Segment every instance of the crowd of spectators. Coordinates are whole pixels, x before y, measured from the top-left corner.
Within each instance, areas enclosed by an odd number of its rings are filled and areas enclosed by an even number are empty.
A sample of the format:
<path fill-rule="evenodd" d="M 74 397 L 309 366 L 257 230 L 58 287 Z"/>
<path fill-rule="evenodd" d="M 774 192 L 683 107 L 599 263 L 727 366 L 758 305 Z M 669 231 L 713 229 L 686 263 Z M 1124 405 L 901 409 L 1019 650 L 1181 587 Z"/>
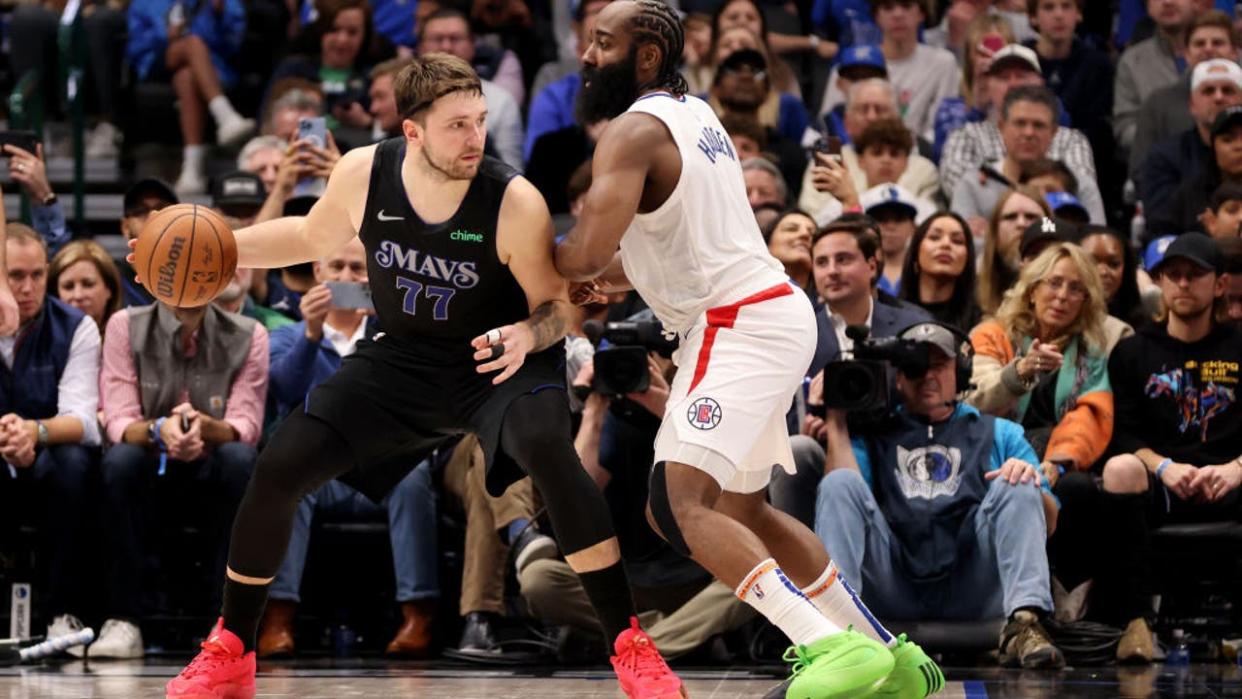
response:
<path fill-rule="evenodd" d="M 1242 71 L 1234 4 L 1199 0 L 1115 0 L 1103 14 L 1083 0 L 829 0 L 784 5 L 758 0 L 679 0 L 687 38 L 682 70 L 693 92 L 716 110 L 741 160 L 746 193 L 769 250 L 817 307 L 818 348 L 788 415 L 797 468 L 775 471 L 769 495 L 776 507 L 814 528 L 841 572 L 872 609 L 889 621 L 1006 619 L 997 650 L 1004 664 L 1054 668 L 1065 661 L 1044 623 L 1070 591 L 1091 589 L 1091 617 L 1125 630 L 1115 655 L 1125 662 L 1155 658 L 1151 531 L 1167 522 L 1242 521 L 1242 406 Z M 0 495 L 5 503 L 41 497 L 39 559 L 48 581 L 36 599 L 50 636 L 75 630 L 90 608 L 104 623 L 92 657 L 141 657 L 158 531 L 167 517 L 194 521 L 208 544 L 204 571 L 221 580 L 230 523 L 266 434 L 380 327 L 368 312 L 334 306 L 330 282 L 366 282 L 366 254 L 357 240 L 314 264 L 240 271 L 213 305 L 189 310 L 154 302 L 125 261 L 71 230 L 46 172 L 44 150 L 5 145 L 10 187 L 31 203 L 27 223 L 7 223 L 7 282 L 19 305 L 19 330 L 0 341 Z M 81 3 L 89 48 L 87 156 L 107 157 L 141 146 L 143 135 L 119 129 L 124 82 L 168 82 L 176 94 L 183 151 L 175 183 L 140 178 L 127 188 L 118 233 L 132 240 L 152 213 L 183 199 L 204 196 L 235 226 L 307 212 L 342 152 L 401 134 L 392 80 L 416 55 L 445 51 L 472 63 L 483 79 L 489 154 L 523 172 L 544 194 L 563 231 L 590 183 L 590 155 L 606 122 L 582 123 L 576 110 L 580 61 L 605 0 L 308 0 L 289 2 L 135 0 Z M 539 519 L 539 495 L 526 479 L 497 499 L 485 493 L 478 441 L 468 435 L 417 465 L 381 503 L 335 480 L 305 498 L 260 631 L 261 658 L 293 652 L 302 573 L 317 516 L 387 521 L 400 623 L 386 650 L 393 655 L 425 656 L 435 618 L 453 615 L 441 592 L 437 507 L 450 503 L 466 517 L 458 652 L 492 657 L 510 572 L 526 614 L 564 628 L 561 650 L 570 657 L 599 632 L 581 587 Z M 591 391 L 593 347 L 579 323 L 566 340 L 581 462 L 608 498 L 639 608 L 660 648 L 676 657 L 754 618 L 727 590 L 649 531 L 644 512 L 652 443 L 676 367 L 652 353 L 648 389 L 611 400 Z M 853 327 L 929 345 L 925 374 L 902 365 L 887 371 L 891 414 L 866 421 L 825 406 L 826 372 L 858 348 Z M 21 3 L 8 20 L 12 67 L 55 77 L 57 3 Z M 251 114 L 235 99 L 243 28 L 262 10 L 276 13 L 278 59 Z M 583 320 L 644 318 L 642 300 L 630 293 L 582 309 Z M 81 571 L 89 541 L 106 547 L 107 570 Z M 84 525 L 93 505 L 108 522 L 95 540 Z M 306 138 L 299 122 L 323 117 L 325 139 Z M 209 173 L 210 154 L 227 154 L 236 171 Z"/>

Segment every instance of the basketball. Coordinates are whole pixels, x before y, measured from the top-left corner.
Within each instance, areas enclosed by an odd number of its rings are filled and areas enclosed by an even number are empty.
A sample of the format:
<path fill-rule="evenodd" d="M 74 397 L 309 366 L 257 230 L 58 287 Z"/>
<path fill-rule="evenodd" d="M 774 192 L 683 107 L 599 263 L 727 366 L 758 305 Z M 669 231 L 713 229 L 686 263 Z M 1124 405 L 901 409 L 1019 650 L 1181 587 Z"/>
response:
<path fill-rule="evenodd" d="M 139 235 L 134 254 L 134 267 L 141 282 L 156 299 L 172 307 L 196 307 L 205 305 L 218 295 L 231 281 L 237 266 L 237 245 L 231 229 L 220 215 L 208 207 L 192 204 L 180 204 L 167 207 L 151 215 Z"/>

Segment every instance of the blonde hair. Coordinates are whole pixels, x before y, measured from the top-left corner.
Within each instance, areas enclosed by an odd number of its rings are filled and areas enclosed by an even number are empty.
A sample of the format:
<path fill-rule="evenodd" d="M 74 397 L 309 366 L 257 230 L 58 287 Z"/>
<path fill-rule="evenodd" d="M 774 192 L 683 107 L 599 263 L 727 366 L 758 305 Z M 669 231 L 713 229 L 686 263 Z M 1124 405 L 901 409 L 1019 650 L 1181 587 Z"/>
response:
<path fill-rule="evenodd" d="M 91 240 L 75 240 L 62 247 L 52 259 L 49 266 L 48 277 L 49 290 L 59 298 L 58 289 L 58 278 L 65 270 L 81 261 L 89 261 L 96 267 L 104 284 L 111 291 L 111 296 L 104 310 L 103 316 L 100 322 L 101 330 L 106 324 L 111 315 L 121 308 L 123 299 L 120 274 L 116 265 L 103 247 Z"/>
<path fill-rule="evenodd" d="M 1012 197 L 1019 194 L 1035 202 L 1042 209 L 1044 216 L 1052 216 L 1051 211 L 1043 197 L 1031 187 L 1022 185 L 1008 189 L 1001 194 L 989 218 L 988 230 L 985 236 L 978 278 L 978 304 L 985 314 L 995 314 L 1000 306 L 1005 292 L 1015 281 L 1015 275 L 1007 269 L 1004 261 L 999 258 L 998 228 L 1002 210 Z"/>
<path fill-rule="evenodd" d="M 963 51 L 961 89 L 962 96 L 967 106 L 974 108 L 975 54 L 975 48 L 985 34 L 995 33 L 1004 37 L 1008 45 L 1016 43 L 1014 32 L 1008 20 L 1003 16 L 984 13 L 972 20 L 967 27 Z M 997 109 L 1001 105 L 992 105 Z"/>
<path fill-rule="evenodd" d="M 1075 336 L 1083 336 L 1088 348 L 1103 352 L 1105 345 L 1104 325 L 1108 314 L 1107 304 L 1094 260 L 1081 248 L 1073 243 L 1059 242 L 1053 244 L 1024 266 L 1015 285 L 1005 293 L 1003 301 L 994 318 L 1004 328 L 1016 347 L 1023 338 L 1037 336 L 1038 326 L 1034 311 L 1033 296 L 1036 286 L 1050 276 L 1054 266 L 1064 259 L 1070 259 L 1077 270 L 1086 291 L 1078 316 L 1062 335 L 1050 340 L 1063 348 L 1066 340 Z"/>
<path fill-rule="evenodd" d="M 393 85 L 398 111 L 402 119 L 422 119 L 426 110 L 442 97 L 458 92 L 464 92 L 473 96 L 482 95 L 481 81 L 472 66 L 461 58 L 444 53 L 431 53 L 413 59 L 395 75 Z"/>

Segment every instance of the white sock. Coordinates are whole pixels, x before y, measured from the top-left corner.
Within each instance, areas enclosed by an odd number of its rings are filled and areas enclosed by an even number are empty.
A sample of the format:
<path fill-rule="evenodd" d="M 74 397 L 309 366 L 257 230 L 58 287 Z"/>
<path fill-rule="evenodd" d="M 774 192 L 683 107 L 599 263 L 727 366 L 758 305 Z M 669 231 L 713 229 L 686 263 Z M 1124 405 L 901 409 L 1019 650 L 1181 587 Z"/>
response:
<path fill-rule="evenodd" d="M 843 627 L 853 627 L 854 630 L 882 643 L 891 648 L 896 646 L 896 638 L 885 629 L 866 607 L 844 578 L 840 575 L 835 563 L 831 562 L 818 579 L 802 591 L 817 609 L 832 622 Z"/>
<path fill-rule="evenodd" d="M 217 124 L 223 124 L 241 118 L 225 95 L 221 94 L 209 101 L 208 108 Z"/>
<path fill-rule="evenodd" d="M 183 154 L 182 171 L 187 172 L 202 173 L 206 149 L 205 145 L 188 145 L 183 148 Z"/>
<path fill-rule="evenodd" d="M 796 645 L 808 645 L 828 636 L 842 631 L 815 608 L 796 586 L 791 583 L 772 558 L 760 562 L 745 578 L 735 591 L 738 598 L 749 604 L 776 626 Z"/>

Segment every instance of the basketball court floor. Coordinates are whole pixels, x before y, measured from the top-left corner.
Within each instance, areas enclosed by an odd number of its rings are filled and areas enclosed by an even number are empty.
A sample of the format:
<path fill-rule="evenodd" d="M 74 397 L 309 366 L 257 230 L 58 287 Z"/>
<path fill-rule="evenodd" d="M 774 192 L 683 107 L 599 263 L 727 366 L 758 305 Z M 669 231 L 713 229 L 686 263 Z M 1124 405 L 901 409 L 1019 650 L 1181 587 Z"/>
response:
<path fill-rule="evenodd" d="M 439 698 L 450 699 L 624 699 L 610 673 L 603 670 L 560 671 L 550 668 L 489 669 L 438 662 L 416 663 L 389 663 L 378 659 L 356 660 L 310 660 L 263 664 L 261 669 L 258 698 L 338 699 Z M 1224 665 L 1198 665 L 1187 668 L 1110 668 L 1072 669 L 1059 672 L 1029 672 L 984 668 L 945 668 L 949 684 L 939 696 L 948 699 L 1006 699 L 1194 697 L 1213 698 L 1242 697 L 1242 669 Z M 182 667 L 171 659 L 100 663 L 70 662 L 0 669 L 0 699 L 125 699 L 163 696 L 162 685 Z M 738 699 L 760 697 L 777 682 L 778 668 L 739 668 L 728 670 L 680 670 L 692 699 Z"/>

